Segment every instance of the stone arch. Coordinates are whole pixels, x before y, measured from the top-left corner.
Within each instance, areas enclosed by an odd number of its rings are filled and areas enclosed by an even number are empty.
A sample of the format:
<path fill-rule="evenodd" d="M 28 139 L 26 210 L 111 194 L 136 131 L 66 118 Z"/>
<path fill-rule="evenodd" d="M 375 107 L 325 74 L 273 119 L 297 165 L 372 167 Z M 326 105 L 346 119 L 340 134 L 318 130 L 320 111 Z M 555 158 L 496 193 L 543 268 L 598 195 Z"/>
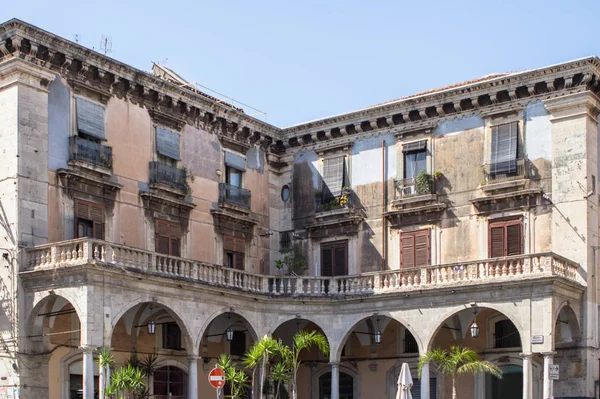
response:
<path fill-rule="evenodd" d="M 523 350 L 528 349 L 524 346 L 527 344 L 527 337 L 524 336 L 524 328 L 517 314 L 511 311 L 508 305 L 503 304 L 485 303 L 477 303 L 476 307 L 480 311 L 484 309 L 490 309 L 502 314 L 515 325 L 519 333 Z M 467 305 L 460 305 L 450 309 L 441 315 L 435 322 L 436 328 L 431 330 L 431 332 L 424 341 L 425 345 L 421 347 L 424 351 L 429 351 L 438 333 L 442 328 L 448 319 L 464 310 L 471 310 L 475 308 Z"/>
<path fill-rule="evenodd" d="M 219 317 L 228 313 L 234 314 L 239 317 L 243 319 L 247 325 L 248 330 L 251 334 L 251 338 L 255 341 L 259 339 L 257 331 L 259 331 L 258 326 L 252 324 L 251 320 L 253 320 L 255 315 L 242 309 L 233 309 L 224 307 L 214 312 L 208 317 L 203 325 L 197 335 L 196 341 L 199 345 L 202 341 L 202 339 L 207 332 L 213 322 Z"/>
<path fill-rule="evenodd" d="M 166 312 L 176 322 L 180 329 L 184 344 L 186 344 L 188 352 L 192 351 L 193 354 L 196 347 L 194 338 L 190 332 L 190 328 L 180 315 L 170 306 L 166 303 L 160 300 L 155 299 L 151 301 L 136 301 L 134 304 L 130 303 L 122 307 L 112 319 L 111 321 L 110 332 L 106 338 L 106 344 L 109 348 L 111 345 L 115 330 L 120 320 L 130 311 L 137 307 L 141 307 L 136 312 L 136 316 L 134 320 L 140 320 L 144 317 L 147 317 L 147 313 L 144 313 L 144 307 L 148 307 L 155 306 Z M 132 326 L 135 324 L 132 320 Z"/>
<path fill-rule="evenodd" d="M 331 343 L 332 341 L 330 335 L 323 327 L 322 323 L 315 318 L 308 316 L 301 315 L 303 316 L 299 318 L 295 316 L 281 316 L 277 321 L 277 323 L 272 326 L 269 330 L 269 335 L 273 335 L 277 329 L 284 325 L 285 323 L 296 320 L 304 320 L 312 323 L 319 327 L 327 339 Z"/>
<path fill-rule="evenodd" d="M 59 312 L 66 304 L 70 304 L 73 308 L 79 323 L 82 327 L 81 309 L 77 303 L 68 299 L 69 295 L 64 296 L 53 293 L 39 298 L 33 307 L 26 320 L 26 333 L 24 339 L 27 342 L 26 347 L 31 350 L 42 351 L 44 346 L 45 337 L 43 333 L 44 327 L 44 317 L 39 317 L 40 314 Z M 58 315 L 50 316 L 49 324 L 53 325 L 53 321 Z M 81 330 L 79 333 L 79 340 L 81 343 Z M 60 309 L 55 308 L 60 307 Z"/>
<path fill-rule="evenodd" d="M 173 366 L 178 368 L 182 370 L 187 374 L 189 374 L 189 366 L 188 362 L 183 362 L 177 359 L 169 358 L 159 358 L 155 364 L 155 368 L 158 368 L 166 366 Z"/>
<path fill-rule="evenodd" d="M 410 323 L 409 323 L 403 318 L 392 314 L 388 312 L 375 315 L 373 313 L 356 315 L 353 320 L 348 322 L 351 323 L 351 327 L 345 330 L 342 337 L 332 342 L 338 342 L 334 353 L 334 348 L 331 349 L 332 362 L 337 360 L 335 359 L 340 359 L 342 349 L 344 345 L 357 326 L 362 322 L 366 320 L 375 318 L 377 317 L 390 319 L 396 321 L 412 334 L 419 348 L 419 353 L 421 353 L 424 348 L 422 338 Z"/>
<path fill-rule="evenodd" d="M 579 342 L 581 335 L 580 324 L 577 315 L 568 301 L 563 302 L 557 309 L 554 316 L 554 345 L 571 344 L 574 342 Z"/>

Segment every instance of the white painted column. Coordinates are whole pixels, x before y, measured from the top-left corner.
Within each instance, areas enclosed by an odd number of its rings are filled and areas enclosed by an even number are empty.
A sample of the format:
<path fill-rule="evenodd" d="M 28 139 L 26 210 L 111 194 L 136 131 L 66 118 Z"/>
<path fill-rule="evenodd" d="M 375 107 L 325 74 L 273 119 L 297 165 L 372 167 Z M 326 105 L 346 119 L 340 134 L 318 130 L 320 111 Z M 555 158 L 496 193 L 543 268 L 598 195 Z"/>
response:
<path fill-rule="evenodd" d="M 479 372 L 474 375 L 474 397 L 477 398 L 485 398 L 485 374 L 481 372 Z"/>
<path fill-rule="evenodd" d="M 519 353 L 523 360 L 523 399 L 533 399 L 533 389 L 532 366 L 532 353 Z"/>
<path fill-rule="evenodd" d="M 430 399 L 430 384 L 429 367 L 429 363 L 424 363 L 421 370 L 420 386 L 421 388 L 420 399 Z"/>
<path fill-rule="evenodd" d="M 106 371 L 106 367 L 100 365 L 99 370 L 99 399 L 105 399 L 105 385 L 107 380 Z"/>
<path fill-rule="evenodd" d="M 337 363 L 332 362 L 331 365 L 331 399 L 339 399 L 339 364 Z"/>
<path fill-rule="evenodd" d="M 94 370 L 93 347 L 86 346 L 82 347 L 83 351 L 83 399 L 94 399 Z"/>
<path fill-rule="evenodd" d="M 199 357 L 194 355 L 190 355 L 192 356 L 188 356 L 189 365 L 188 374 L 188 392 L 187 397 L 190 399 L 198 399 L 198 370 L 197 366 Z"/>
<path fill-rule="evenodd" d="M 553 383 L 551 379 L 550 381 L 549 374 L 549 366 L 553 364 L 553 357 L 556 352 L 546 352 L 542 353 L 544 358 L 544 365 L 543 388 L 543 399 L 553 399 Z"/>

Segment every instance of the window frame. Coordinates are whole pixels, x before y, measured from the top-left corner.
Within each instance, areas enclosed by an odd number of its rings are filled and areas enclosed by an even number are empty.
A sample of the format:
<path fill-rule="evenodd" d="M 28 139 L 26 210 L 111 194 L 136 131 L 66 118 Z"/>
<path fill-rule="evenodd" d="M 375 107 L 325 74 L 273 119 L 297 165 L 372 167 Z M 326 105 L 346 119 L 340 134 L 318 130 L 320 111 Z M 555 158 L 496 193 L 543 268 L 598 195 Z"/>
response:
<path fill-rule="evenodd" d="M 521 215 L 492 219 L 488 223 L 488 258 L 494 258 L 510 256 L 515 256 L 524 254 L 523 216 Z M 519 226 L 518 246 L 519 250 L 518 253 L 509 254 L 508 231 L 511 226 Z M 502 256 L 494 256 L 494 241 L 493 230 L 498 228 L 502 228 L 503 230 Z"/>
<path fill-rule="evenodd" d="M 181 257 L 182 235 L 183 235 L 181 223 L 172 221 L 167 219 L 155 218 L 155 252 L 169 256 Z M 160 242 L 161 237 L 168 239 L 168 244 L 169 248 L 167 253 L 160 251 L 161 247 Z M 167 225 L 168 233 L 164 233 L 158 226 L 161 224 Z M 178 245 L 174 245 L 174 241 L 178 241 Z M 177 248 L 177 253 L 173 252 L 174 248 Z"/>
<path fill-rule="evenodd" d="M 411 231 L 401 232 L 400 237 L 400 269 L 423 267 L 430 266 L 431 264 L 431 228 L 427 228 Z M 417 238 L 422 236 L 426 236 L 426 260 L 425 264 L 418 264 L 418 257 Z M 405 240 L 410 237 L 413 241 L 412 246 L 412 261 L 406 266 L 405 256 L 406 257 L 410 256 L 405 252 Z"/>
<path fill-rule="evenodd" d="M 345 153 L 338 153 L 321 158 L 320 188 L 321 196 L 320 200 L 321 204 L 326 204 L 343 194 L 344 187 L 350 187 L 350 179 L 349 172 L 350 168 L 349 162 L 350 156 Z M 328 175 L 327 168 L 328 163 L 335 159 L 339 159 L 342 158 L 341 166 L 342 168 L 342 174 L 340 190 L 340 194 L 336 196 L 331 191 L 326 184 L 326 175 Z M 325 192 L 329 190 L 330 196 Z"/>
<path fill-rule="evenodd" d="M 521 134 L 522 130 L 521 126 L 520 119 L 515 120 L 507 120 L 490 125 L 489 148 L 489 154 L 490 176 L 514 175 L 518 171 L 517 162 L 521 157 L 522 146 L 523 146 Z M 512 134 L 512 128 L 515 127 L 516 133 L 514 134 L 515 138 L 514 160 L 504 161 L 493 160 L 498 157 L 498 156 L 494 149 L 494 141 L 495 133 L 500 134 L 500 129 L 508 125 L 510 134 Z M 514 161 L 514 170 L 503 171 L 503 170 L 497 171 L 497 165 L 508 162 Z M 497 143 L 500 139 L 496 139 Z"/>
<path fill-rule="evenodd" d="M 74 218 L 75 216 L 74 225 L 74 238 L 88 238 L 104 240 L 105 238 L 105 225 L 106 223 L 105 218 L 104 205 L 102 204 L 76 198 L 74 202 Z M 92 223 L 92 237 L 87 236 L 80 237 L 79 232 L 79 226 L 80 220 L 90 222 Z M 100 210 L 102 222 L 94 220 L 92 213 L 92 209 Z M 82 205 L 88 207 L 88 217 L 80 216 L 79 210 Z"/>
<path fill-rule="evenodd" d="M 245 271 L 246 249 L 246 243 L 244 238 L 240 237 L 236 237 L 232 235 L 224 234 L 223 237 L 223 254 L 224 252 L 223 266 L 237 270 Z M 228 245 L 228 241 L 230 241 L 232 245 Z M 231 263 L 229 260 L 231 257 Z"/>

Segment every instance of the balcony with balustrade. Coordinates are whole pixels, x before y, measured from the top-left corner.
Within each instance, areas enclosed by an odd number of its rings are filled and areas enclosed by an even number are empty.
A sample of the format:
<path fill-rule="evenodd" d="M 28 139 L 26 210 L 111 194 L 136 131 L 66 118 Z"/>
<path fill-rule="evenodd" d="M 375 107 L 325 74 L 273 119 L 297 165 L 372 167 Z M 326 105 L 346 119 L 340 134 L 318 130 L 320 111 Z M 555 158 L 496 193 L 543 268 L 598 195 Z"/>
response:
<path fill-rule="evenodd" d="M 376 295 L 402 294 L 447 288 L 457 292 L 473 290 L 476 286 L 518 284 L 529 287 L 534 280 L 559 280 L 582 288 L 586 285 L 580 273 L 578 264 L 552 252 L 540 253 L 413 268 L 364 273 L 355 275 L 332 277 L 306 276 L 278 276 L 257 274 L 199 261 L 166 255 L 146 250 L 89 238 L 85 238 L 42 245 L 27 250 L 21 269 L 21 275 L 60 270 L 63 274 L 71 267 L 75 272 L 83 266 L 91 268 L 113 268 L 130 272 L 187 282 L 193 284 L 213 286 L 228 290 L 272 297 L 313 297 L 317 298 L 344 297 L 360 297 Z"/>
<path fill-rule="evenodd" d="M 149 162 L 150 174 L 150 184 L 180 194 L 187 194 L 189 190 L 187 182 L 187 173 L 185 169 L 179 168 L 160 162 Z"/>
<path fill-rule="evenodd" d="M 246 208 L 250 209 L 251 203 L 251 191 L 246 189 L 229 184 L 223 183 L 219 183 L 219 203 L 227 203 Z"/>
<path fill-rule="evenodd" d="M 107 175 L 110 175 L 112 171 L 113 160 L 112 155 L 112 148 L 99 142 L 90 140 L 77 136 L 71 136 L 69 140 L 70 162 L 79 166 L 82 166 Z"/>
<path fill-rule="evenodd" d="M 429 216 L 438 217 L 445 208 L 446 210 L 446 204 L 440 201 L 436 189 L 436 181 L 433 176 L 426 172 L 422 172 L 415 178 L 398 179 L 394 181 L 394 196 L 391 203 L 393 209 L 385 215 L 390 219 L 392 226 L 399 226 L 401 223 L 401 217 L 412 214 L 413 215 L 429 214 Z"/>

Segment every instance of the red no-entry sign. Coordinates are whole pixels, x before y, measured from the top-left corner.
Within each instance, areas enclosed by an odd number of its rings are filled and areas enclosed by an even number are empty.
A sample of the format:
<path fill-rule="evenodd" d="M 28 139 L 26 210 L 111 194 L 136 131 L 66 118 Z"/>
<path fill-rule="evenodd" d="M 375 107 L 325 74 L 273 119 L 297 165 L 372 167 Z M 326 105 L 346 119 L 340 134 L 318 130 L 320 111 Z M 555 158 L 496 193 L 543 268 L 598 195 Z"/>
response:
<path fill-rule="evenodd" d="M 208 378 L 209 382 L 213 388 L 223 388 L 225 384 L 225 371 L 219 368 L 215 368 L 210 371 Z"/>

